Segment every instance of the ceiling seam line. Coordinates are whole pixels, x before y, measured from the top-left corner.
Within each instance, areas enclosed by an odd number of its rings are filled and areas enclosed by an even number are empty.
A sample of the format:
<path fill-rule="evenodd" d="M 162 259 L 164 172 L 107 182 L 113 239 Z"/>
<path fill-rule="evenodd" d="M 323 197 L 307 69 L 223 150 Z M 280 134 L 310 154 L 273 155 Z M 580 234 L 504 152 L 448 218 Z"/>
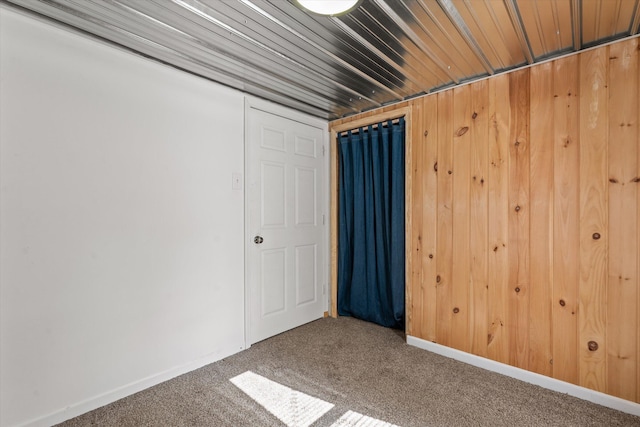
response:
<path fill-rule="evenodd" d="M 553 2 L 553 8 L 552 10 L 554 23 L 556 30 L 556 43 L 557 49 L 555 50 L 559 50 L 562 49 L 562 41 L 560 25 L 559 19 L 558 4 L 557 0 Z"/>
<path fill-rule="evenodd" d="M 350 16 L 349 19 L 351 19 L 357 25 L 364 28 L 369 31 L 369 33 L 378 38 L 379 41 L 384 42 L 372 32 L 371 32 L 369 28 L 359 20 L 358 19 L 353 17 L 354 16 Z M 398 84 L 392 81 L 393 79 L 389 79 L 385 77 L 386 78 L 384 79 L 397 88 L 401 90 L 403 90 L 403 92 L 409 92 L 405 87 L 400 84 L 402 83 Z M 380 73 L 372 69 L 372 68 L 365 64 L 363 64 L 364 67 L 377 75 L 381 77 L 383 77 Z M 399 76 L 396 75 L 390 72 L 389 73 L 395 79 L 400 80 Z M 349 43 L 343 42 L 345 43 L 352 49 L 356 49 L 355 47 L 348 44 Z M 388 44 L 385 43 L 389 49 L 395 52 L 394 48 L 389 47 Z M 366 10 L 362 9 L 363 13 L 369 16 Z M 403 95 L 403 97 L 410 96 L 410 93 L 406 94 L 408 95 Z M 359 61 L 357 61 L 361 63 L 363 62 Z M 384 71 L 390 71 L 388 70 L 384 69 L 386 70 Z M 337 21 L 333 21 L 334 23 Z"/>
<path fill-rule="evenodd" d="M 528 63 L 531 64 L 535 62 L 534 55 L 531 48 L 518 8 L 514 0 L 504 0 L 505 5 L 510 17 L 513 26 L 515 30 L 523 52 L 526 58 Z"/>
<path fill-rule="evenodd" d="M 581 0 L 571 0 L 572 31 L 573 39 L 573 47 L 575 51 L 581 50 L 582 46 L 582 13 Z"/>
<path fill-rule="evenodd" d="M 437 80 L 442 80 L 442 75 L 438 75 L 437 70 L 435 70 L 412 52 L 409 50 L 407 50 L 407 54 L 414 58 L 417 62 Z M 382 23 L 368 11 L 363 8 L 361 12 L 374 22 L 387 30 L 387 34 L 400 44 L 402 43 L 397 37 L 385 27 L 383 23 Z M 368 30 L 370 34 L 376 36 L 372 30 L 368 27 L 363 24 L 362 25 Z M 438 65 L 434 63 L 436 65 L 436 69 L 439 69 Z M 356 21 L 358 20 L 354 18 L 350 18 Z"/>
<path fill-rule="evenodd" d="M 548 51 L 546 39 L 541 19 L 540 13 L 537 2 L 533 2 L 533 6 L 535 10 L 535 16 L 536 28 L 538 33 L 538 37 L 542 46 L 542 50 L 545 55 Z"/>
<path fill-rule="evenodd" d="M 387 5 L 384 0 L 371 0 L 375 3 L 394 21 L 417 46 L 430 56 L 433 61 L 455 84 L 459 84 L 459 80 L 451 71 L 451 66 L 443 63 L 441 59 L 413 32 L 395 12 L 392 8 Z"/>
<path fill-rule="evenodd" d="M 417 87 L 421 86 L 420 82 L 416 80 L 414 73 L 408 73 L 395 61 L 381 51 L 341 20 L 333 16 L 331 19 L 337 27 L 341 29 L 346 35 L 354 39 L 365 46 L 379 57 L 391 65 L 397 71 L 408 77 Z"/>
<path fill-rule="evenodd" d="M 495 70 L 488 59 L 484 54 L 480 46 L 468 27 L 457 9 L 450 0 L 437 0 L 439 5 L 441 6 L 447 17 L 480 61 L 487 72 L 491 75 L 495 74 Z M 422 0 L 418 0 L 423 9 L 427 7 Z"/>
<path fill-rule="evenodd" d="M 416 15 L 407 5 L 404 0 L 395 0 L 401 4 L 411 16 L 415 22 L 420 28 L 431 40 L 436 46 L 446 53 L 446 57 L 450 60 L 453 65 L 459 63 L 450 56 L 449 56 L 448 51 L 439 41 L 434 35 Z M 442 33 L 446 35 L 448 41 L 452 42 L 449 34 L 443 26 L 432 17 L 431 11 L 427 8 L 426 10 L 423 8 L 433 23 Z M 451 43 L 464 62 L 468 67 L 473 68 L 473 64 L 467 60 L 466 56 L 460 51 L 455 43 Z M 462 70 L 464 66 L 457 66 L 458 70 Z M 421 6 L 423 4 L 417 3 Z"/>
<path fill-rule="evenodd" d="M 633 35 L 639 32 L 640 32 L 640 0 L 636 3 L 636 7 L 633 19 L 630 28 L 630 35 Z"/>
<path fill-rule="evenodd" d="M 468 0 L 463 0 L 464 4 L 466 7 L 473 21 L 477 27 L 482 37 L 488 45 L 491 51 L 495 57 L 497 62 L 500 66 L 493 68 L 497 71 L 499 69 L 503 69 L 507 68 L 505 64 L 493 43 L 489 39 L 488 35 L 479 21 L 480 19 L 476 11 Z M 484 51 L 478 42 L 481 52 L 485 52 Z M 477 41 L 479 39 L 473 38 Z"/>

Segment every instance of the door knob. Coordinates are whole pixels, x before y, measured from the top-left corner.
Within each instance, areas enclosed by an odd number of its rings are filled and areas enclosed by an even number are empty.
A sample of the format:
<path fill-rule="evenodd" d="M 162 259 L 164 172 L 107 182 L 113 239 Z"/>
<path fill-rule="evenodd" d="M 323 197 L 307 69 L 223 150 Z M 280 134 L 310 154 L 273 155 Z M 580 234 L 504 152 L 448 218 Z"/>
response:
<path fill-rule="evenodd" d="M 260 236 L 258 235 L 254 237 L 254 242 L 255 244 L 259 244 L 263 243 L 264 239 Z"/>

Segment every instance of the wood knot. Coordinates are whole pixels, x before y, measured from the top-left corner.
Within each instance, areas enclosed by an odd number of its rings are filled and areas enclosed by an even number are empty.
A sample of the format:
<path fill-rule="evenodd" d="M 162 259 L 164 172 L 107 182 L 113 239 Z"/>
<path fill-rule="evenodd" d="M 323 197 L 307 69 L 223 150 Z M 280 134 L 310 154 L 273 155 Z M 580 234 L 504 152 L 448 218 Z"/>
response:
<path fill-rule="evenodd" d="M 453 309 L 453 313 L 457 314 L 460 311 L 458 307 L 454 307 Z"/>
<path fill-rule="evenodd" d="M 618 180 L 614 178 L 611 178 L 610 177 L 609 182 L 614 183 L 618 183 Z"/>
<path fill-rule="evenodd" d="M 636 177 L 632 179 L 631 182 L 638 183 L 640 183 L 640 177 Z"/>
<path fill-rule="evenodd" d="M 494 252 L 497 252 L 498 248 L 498 246 L 495 246 L 493 249 Z"/>
<path fill-rule="evenodd" d="M 559 302 L 560 306 L 564 307 L 566 304 L 566 302 L 562 299 L 560 299 Z"/>
<path fill-rule="evenodd" d="M 589 341 L 588 343 L 588 347 L 589 351 L 597 351 L 599 347 L 598 343 L 594 341 Z"/>
<path fill-rule="evenodd" d="M 433 258 L 433 254 L 429 254 L 428 256 L 431 260 Z"/>
<path fill-rule="evenodd" d="M 480 183 L 483 184 L 484 183 L 484 179 L 482 178 L 481 177 Z"/>
<path fill-rule="evenodd" d="M 487 336 L 487 343 L 488 345 L 491 344 L 494 338 L 494 334 L 490 333 Z"/>
<path fill-rule="evenodd" d="M 429 132 L 430 131 L 426 130 L 424 132 L 424 137 L 427 137 Z"/>
<path fill-rule="evenodd" d="M 521 291 L 520 287 L 516 287 L 515 290 L 516 293 L 519 293 Z"/>
<path fill-rule="evenodd" d="M 456 136 L 460 137 L 467 133 L 469 129 L 468 125 L 463 127 L 460 127 L 456 132 Z"/>
<path fill-rule="evenodd" d="M 601 237 L 600 233 L 596 233 L 598 232 L 594 233 L 593 232 L 592 238 L 595 240 L 599 240 Z"/>
<path fill-rule="evenodd" d="M 438 275 L 436 277 L 436 282 L 439 283 L 440 283 L 441 279 L 441 277 L 442 276 Z"/>
<path fill-rule="evenodd" d="M 477 112 L 474 112 L 472 115 L 472 119 L 476 119 L 478 115 Z"/>
<path fill-rule="evenodd" d="M 515 211 L 518 212 L 522 209 L 521 208 L 518 204 L 515 208 Z"/>
<path fill-rule="evenodd" d="M 514 145 L 517 146 L 521 145 L 520 144 L 520 141 L 515 141 Z"/>
<path fill-rule="evenodd" d="M 434 171 L 437 173 L 438 171 L 438 162 L 435 162 L 433 166 Z"/>
<path fill-rule="evenodd" d="M 448 174 L 451 175 L 452 173 L 452 171 L 450 170 L 448 170 Z"/>

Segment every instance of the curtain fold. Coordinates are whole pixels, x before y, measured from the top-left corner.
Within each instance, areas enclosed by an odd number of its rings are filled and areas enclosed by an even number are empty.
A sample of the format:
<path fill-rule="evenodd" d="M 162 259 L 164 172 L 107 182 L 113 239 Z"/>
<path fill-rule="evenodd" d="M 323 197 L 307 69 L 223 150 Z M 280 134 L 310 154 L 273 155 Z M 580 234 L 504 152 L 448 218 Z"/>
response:
<path fill-rule="evenodd" d="M 339 193 L 338 313 L 377 323 L 387 327 L 404 329 L 405 303 L 405 150 L 405 121 L 402 117 L 397 123 L 388 122 L 348 132 L 339 137 L 340 178 Z"/>

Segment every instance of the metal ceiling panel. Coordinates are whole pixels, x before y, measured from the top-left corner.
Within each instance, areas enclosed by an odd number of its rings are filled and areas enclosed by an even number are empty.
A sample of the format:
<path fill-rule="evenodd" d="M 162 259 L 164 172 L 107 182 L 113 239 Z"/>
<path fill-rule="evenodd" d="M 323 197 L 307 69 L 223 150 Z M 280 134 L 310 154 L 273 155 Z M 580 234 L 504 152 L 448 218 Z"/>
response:
<path fill-rule="evenodd" d="M 640 0 L 364 0 L 348 15 L 328 17 L 308 13 L 298 7 L 294 0 L 0 0 L 0 5 L 39 15 L 175 67 L 248 93 L 329 120 L 400 101 L 439 89 L 543 60 L 569 52 L 637 34 L 640 30 Z"/>
<path fill-rule="evenodd" d="M 368 5 L 362 6 L 353 12 L 346 18 L 342 19 L 343 23 L 373 43 L 384 52 L 398 57 L 402 66 L 400 75 L 404 77 L 403 81 L 413 84 L 413 80 L 418 79 L 418 87 L 425 85 L 438 85 L 451 80 L 447 74 L 446 68 L 439 64 L 437 58 L 429 57 L 421 53 L 420 47 L 416 45 L 415 40 L 411 40 L 410 35 L 406 35 L 407 28 L 398 27 L 398 21 L 394 21 L 377 5 Z M 416 91 L 409 90 L 408 97 Z"/>
<path fill-rule="evenodd" d="M 603 40 L 609 40 L 621 35 L 630 35 L 631 27 L 634 14 L 638 6 L 638 0 L 582 0 L 583 34 L 583 44 L 588 46 L 597 44 Z"/>
<path fill-rule="evenodd" d="M 357 98 L 353 98 L 352 102 L 359 104 L 363 101 L 374 107 L 382 103 L 405 97 L 411 92 L 402 90 L 402 82 L 393 76 L 387 65 L 368 52 L 364 51 L 340 38 L 340 33 L 328 17 L 318 17 L 307 14 L 293 5 L 285 2 L 272 2 L 256 0 L 238 0 L 244 5 L 253 9 L 266 20 L 266 26 L 270 31 L 284 32 L 290 38 L 297 38 L 308 46 L 308 51 L 309 58 L 316 56 L 326 59 L 332 67 L 338 70 L 345 70 L 355 75 L 353 84 L 359 94 Z"/>
<path fill-rule="evenodd" d="M 440 8 L 431 8 L 423 2 L 416 2 L 396 0 L 375 0 L 387 14 L 394 17 L 396 22 L 404 29 L 404 33 L 409 37 L 420 50 L 421 55 L 427 54 L 434 59 L 450 81 L 459 82 L 470 76 L 486 73 L 482 64 L 452 25 Z"/>
<path fill-rule="evenodd" d="M 274 74 L 305 91 L 333 99 L 336 107 L 349 108 L 349 99 L 358 93 L 353 89 L 340 83 L 341 77 L 318 71 L 315 66 L 311 66 L 296 57 L 295 51 L 279 49 L 277 45 L 267 44 L 245 31 L 238 31 L 233 25 L 239 22 L 228 23 L 228 18 L 217 11 L 205 6 L 198 7 L 185 3 L 162 2 L 156 3 L 150 1 L 142 2 L 128 0 L 129 7 L 153 19 L 167 24 L 172 28 L 177 28 L 195 38 L 200 44 L 213 43 L 212 49 L 218 49 L 226 55 L 241 60 L 253 67 L 267 73 Z M 298 76 L 302 76 L 302 80 L 291 80 Z M 288 43 L 284 38 L 280 45 Z"/>
<path fill-rule="evenodd" d="M 571 4 L 571 0 L 555 0 L 541 1 L 519 0 L 517 4 L 522 17 L 526 33 L 534 55 L 537 59 L 553 55 L 563 51 L 570 51 L 573 47 L 572 17 Z"/>
<path fill-rule="evenodd" d="M 450 1 L 460 14 L 485 54 L 491 62 L 492 66 L 495 70 L 505 70 L 526 63 L 526 59 L 521 49 L 515 30 L 511 24 L 509 14 L 503 1 L 490 1 L 484 0 L 480 1 L 460 0 L 441 0 Z"/>

